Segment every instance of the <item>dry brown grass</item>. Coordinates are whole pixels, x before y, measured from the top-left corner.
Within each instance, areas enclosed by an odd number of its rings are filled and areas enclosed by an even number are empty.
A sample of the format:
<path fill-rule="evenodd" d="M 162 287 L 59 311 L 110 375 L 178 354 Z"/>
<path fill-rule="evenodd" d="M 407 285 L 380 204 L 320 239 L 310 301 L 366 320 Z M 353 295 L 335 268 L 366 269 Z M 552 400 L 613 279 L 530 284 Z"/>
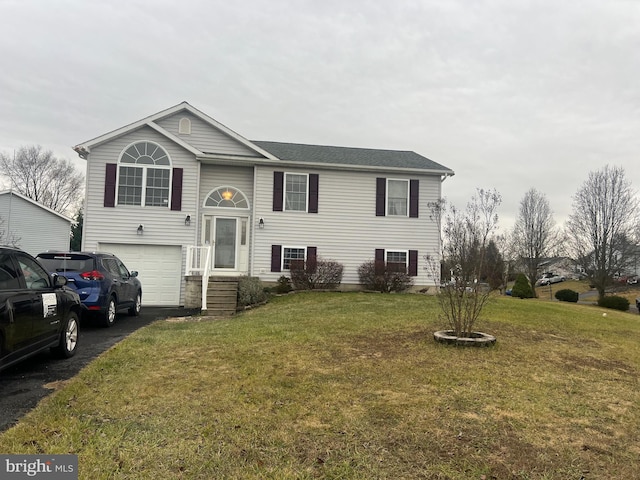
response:
<path fill-rule="evenodd" d="M 592 479 L 635 478 L 639 453 L 640 354 L 636 341 L 640 332 L 637 316 L 609 310 L 606 320 L 598 307 L 502 297 L 489 306 L 480 327 L 498 337 L 496 347 L 478 350 L 447 347 L 433 342 L 431 333 L 442 326 L 434 298 L 416 295 L 346 294 L 317 293 L 288 296 L 227 321 L 208 322 L 156 323 L 118 345 L 45 401 L 14 428 L 0 435 L 0 451 L 15 453 L 78 453 L 81 479 L 202 478 L 304 478 L 547 479 Z"/>

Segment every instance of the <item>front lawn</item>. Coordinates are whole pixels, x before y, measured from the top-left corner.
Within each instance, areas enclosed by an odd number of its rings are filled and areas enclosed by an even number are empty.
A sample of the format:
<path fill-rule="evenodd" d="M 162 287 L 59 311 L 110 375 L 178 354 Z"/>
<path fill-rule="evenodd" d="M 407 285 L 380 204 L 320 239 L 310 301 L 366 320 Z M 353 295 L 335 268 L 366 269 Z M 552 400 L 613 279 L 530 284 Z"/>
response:
<path fill-rule="evenodd" d="M 223 321 L 159 322 L 140 330 L 95 361 L 11 429 L 0 435 L 0 453 L 78 453 L 81 479 L 199 479 L 250 478 L 295 479 L 315 478 L 356 479 L 593 479 L 636 478 L 640 453 L 639 316 L 600 308 L 584 305 L 498 297 L 486 310 L 480 329 L 498 337 L 495 348 L 463 349 L 434 343 L 431 332 L 441 327 L 435 298 L 421 295 L 391 295 L 356 293 L 310 293 L 279 297 L 263 307 Z"/>

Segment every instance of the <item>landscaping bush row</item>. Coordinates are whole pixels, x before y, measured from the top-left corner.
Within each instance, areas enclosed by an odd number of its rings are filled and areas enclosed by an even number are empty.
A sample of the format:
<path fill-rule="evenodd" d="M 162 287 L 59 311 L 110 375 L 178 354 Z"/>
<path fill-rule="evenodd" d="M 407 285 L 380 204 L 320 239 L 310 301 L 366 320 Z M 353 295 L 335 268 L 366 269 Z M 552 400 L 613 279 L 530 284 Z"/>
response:
<path fill-rule="evenodd" d="M 238 306 L 242 307 L 259 303 L 265 301 L 269 292 L 284 294 L 294 290 L 335 290 L 341 283 L 344 269 L 343 265 L 335 261 L 318 258 L 310 261 L 295 260 L 291 263 L 290 272 L 290 277 L 283 275 L 279 278 L 276 285 L 269 289 L 265 289 L 259 279 L 255 277 L 242 277 L 239 283 L 238 294 Z M 407 291 L 413 284 L 413 278 L 403 269 L 398 269 L 397 265 L 380 262 L 369 261 L 362 264 L 358 270 L 360 283 L 365 289 L 386 293 Z"/>
<path fill-rule="evenodd" d="M 570 302 L 577 303 L 579 298 L 579 293 L 570 289 L 563 289 L 555 292 L 555 298 L 560 301 Z"/>
<path fill-rule="evenodd" d="M 628 311 L 630 304 L 629 300 L 623 297 L 613 295 L 611 296 L 606 296 L 598 300 L 597 304 L 601 307 L 623 311 Z"/>

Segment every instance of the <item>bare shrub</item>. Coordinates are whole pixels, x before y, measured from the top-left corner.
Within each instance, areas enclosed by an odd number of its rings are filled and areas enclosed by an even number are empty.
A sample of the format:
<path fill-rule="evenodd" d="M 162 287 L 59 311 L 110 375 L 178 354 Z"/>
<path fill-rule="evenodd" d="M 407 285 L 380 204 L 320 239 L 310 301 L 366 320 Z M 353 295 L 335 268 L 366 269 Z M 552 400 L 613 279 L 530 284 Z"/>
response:
<path fill-rule="evenodd" d="M 358 271 L 360 282 L 365 289 L 377 291 L 384 293 L 397 292 L 402 292 L 408 290 L 413 284 L 413 278 L 409 276 L 404 268 L 399 268 L 397 264 L 374 261 L 364 262 L 359 268 Z"/>
<path fill-rule="evenodd" d="M 306 261 L 300 260 L 295 260 L 291 262 L 290 270 L 291 274 L 291 281 L 295 290 L 310 290 L 325 289 L 329 290 L 337 288 L 340 284 L 342 280 L 344 268 L 342 264 L 332 260 L 326 260 L 319 258 L 310 258 Z"/>

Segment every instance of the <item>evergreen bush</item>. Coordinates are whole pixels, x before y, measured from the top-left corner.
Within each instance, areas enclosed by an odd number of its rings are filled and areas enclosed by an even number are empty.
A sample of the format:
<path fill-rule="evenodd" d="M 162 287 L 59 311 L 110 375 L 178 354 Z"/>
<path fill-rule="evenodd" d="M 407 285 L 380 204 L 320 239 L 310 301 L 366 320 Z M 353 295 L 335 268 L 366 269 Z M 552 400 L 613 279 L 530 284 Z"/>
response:
<path fill-rule="evenodd" d="M 259 304 L 263 302 L 268 298 L 263 285 L 259 278 L 255 277 L 243 276 L 239 278 L 238 285 L 237 305 L 242 307 Z"/>
<path fill-rule="evenodd" d="M 563 289 L 555 292 L 555 298 L 560 301 L 578 303 L 579 293 L 570 289 Z"/>
<path fill-rule="evenodd" d="M 524 274 L 521 273 L 517 275 L 515 283 L 512 289 L 512 296 L 520 298 L 535 298 L 535 294 L 528 279 Z"/>
<path fill-rule="evenodd" d="M 291 280 L 287 276 L 283 275 L 278 278 L 277 285 L 276 285 L 273 290 L 278 294 L 282 294 L 289 293 L 292 289 Z"/>
<path fill-rule="evenodd" d="M 605 308 L 619 310 L 625 312 L 629 310 L 629 306 L 630 304 L 629 300 L 623 297 L 613 295 L 601 298 L 597 301 L 598 306 Z"/>

